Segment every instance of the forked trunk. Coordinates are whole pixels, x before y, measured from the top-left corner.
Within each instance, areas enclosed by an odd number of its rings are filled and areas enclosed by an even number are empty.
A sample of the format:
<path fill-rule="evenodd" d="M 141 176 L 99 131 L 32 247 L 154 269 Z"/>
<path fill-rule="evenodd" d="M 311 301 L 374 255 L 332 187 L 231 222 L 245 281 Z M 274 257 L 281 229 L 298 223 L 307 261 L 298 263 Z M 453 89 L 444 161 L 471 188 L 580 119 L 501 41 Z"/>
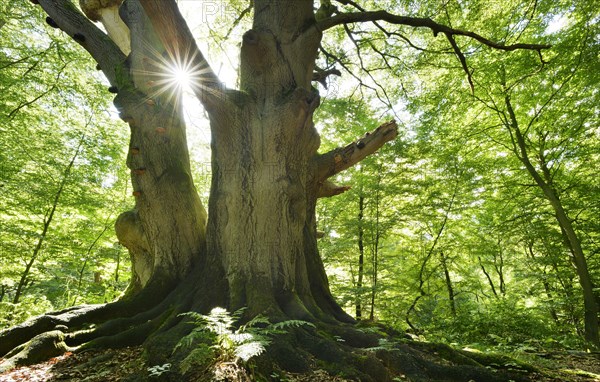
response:
<path fill-rule="evenodd" d="M 192 182 L 180 107 L 165 96 L 156 95 L 154 73 L 158 73 L 165 46 L 153 32 L 153 27 L 136 1 L 127 1 L 120 12 L 131 30 L 132 54 L 130 58 L 133 91 L 121 90 L 116 102 L 131 127 L 132 135 L 128 164 L 132 171 L 136 209 L 121 215 L 117 223 L 118 238 L 130 249 L 134 263 L 134 290 L 138 290 L 156 278 L 162 283 L 180 280 L 194 263 L 203 262 L 207 255 L 224 270 L 228 292 L 226 297 L 232 310 L 247 306 L 249 315 L 263 313 L 273 317 L 352 321 L 332 299 L 316 243 L 315 206 L 320 183 L 317 179 L 316 158 L 320 140 L 312 120 L 313 113 L 319 104 L 319 94 L 310 87 L 314 64 L 321 35 L 315 27 L 310 33 L 303 30 L 313 24 L 312 1 L 299 0 L 292 3 L 257 1 L 254 27 L 244 35 L 241 56 L 241 92 L 206 87 L 208 102 L 204 102 L 210 118 L 212 134 L 212 181 L 206 246 L 204 232 L 205 215 Z M 198 269 L 198 277 L 213 277 L 206 270 Z M 273 19 L 282 20 L 281 24 L 273 25 Z"/>

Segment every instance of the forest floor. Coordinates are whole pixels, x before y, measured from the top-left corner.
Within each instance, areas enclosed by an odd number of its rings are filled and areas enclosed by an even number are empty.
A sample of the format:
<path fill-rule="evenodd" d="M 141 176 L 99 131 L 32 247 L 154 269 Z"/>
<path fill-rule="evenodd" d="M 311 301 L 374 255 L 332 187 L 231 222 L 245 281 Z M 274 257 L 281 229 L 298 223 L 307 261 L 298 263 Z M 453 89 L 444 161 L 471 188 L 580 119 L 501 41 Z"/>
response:
<path fill-rule="evenodd" d="M 159 381 L 164 379 L 160 377 L 152 377 L 144 358 L 141 346 L 121 349 L 96 350 L 79 353 L 67 353 L 63 355 L 35 365 L 17 368 L 9 372 L 0 375 L 0 382 L 126 382 Z M 600 353 L 572 352 L 553 352 L 549 353 L 527 354 L 527 361 L 533 364 L 541 372 L 530 374 L 529 381 L 557 382 L 562 381 L 573 382 L 596 381 L 600 382 Z M 305 374 L 277 373 L 280 381 L 295 382 L 347 382 L 343 378 L 327 374 L 324 370 L 315 370 Z M 393 380 L 398 381 L 411 381 L 401 377 Z"/>

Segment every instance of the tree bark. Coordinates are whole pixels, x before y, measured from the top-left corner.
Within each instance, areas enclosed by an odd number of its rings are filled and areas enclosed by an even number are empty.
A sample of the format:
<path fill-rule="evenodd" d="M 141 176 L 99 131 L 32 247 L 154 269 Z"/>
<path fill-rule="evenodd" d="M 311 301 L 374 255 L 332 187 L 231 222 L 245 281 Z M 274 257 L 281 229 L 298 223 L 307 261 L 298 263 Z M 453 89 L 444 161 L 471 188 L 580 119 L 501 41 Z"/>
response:
<path fill-rule="evenodd" d="M 314 164 L 320 139 L 312 121 L 312 114 L 319 104 L 318 94 L 311 90 L 311 81 L 320 35 L 316 30 L 303 31 L 312 18 L 312 2 L 303 0 L 290 3 L 256 1 L 253 29 L 244 34 L 241 52 L 241 74 L 240 87 L 244 94 L 230 97 L 222 104 L 208 110 L 211 122 L 213 175 L 209 205 L 208 250 L 222 259 L 229 288 L 230 305 L 233 310 L 246 305 L 251 316 L 265 311 L 273 316 L 309 319 L 352 321 L 339 307 L 329 292 L 324 270 L 316 245 L 315 207 L 319 187 Z M 281 24 L 273 24 L 273 20 L 282 20 Z"/>

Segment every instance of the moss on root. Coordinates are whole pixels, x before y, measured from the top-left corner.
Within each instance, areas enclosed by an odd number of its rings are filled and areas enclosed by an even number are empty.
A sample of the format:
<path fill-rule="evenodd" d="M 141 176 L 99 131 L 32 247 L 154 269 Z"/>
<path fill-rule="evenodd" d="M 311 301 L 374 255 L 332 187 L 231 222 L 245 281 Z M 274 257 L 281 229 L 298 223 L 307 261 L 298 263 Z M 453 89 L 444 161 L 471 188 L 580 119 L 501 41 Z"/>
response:
<path fill-rule="evenodd" d="M 265 353 L 254 361 L 254 369 L 265 381 L 278 381 L 278 371 L 295 374 L 304 374 L 320 370 L 325 371 L 331 376 L 331 380 L 351 380 L 367 382 L 390 382 L 395 380 L 464 382 L 469 380 L 497 382 L 530 380 L 527 375 L 527 371 L 535 371 L 534 367 L 525 368 L 521 371 L 498 366 L 512 364 L 510 358 L 501 358 L 502 364 L 484 362 L 479 356 L 475 359 L 447 345 L 409 342 L 404 339 L 386 338 L 386 346 L 373 346 L 373 334 L 362 336 L 356 333 L 357 329 L 348 326 L 331 332 L 322 328 L 296 328 L 283 336 L 276 337 Z M 346 342 L 340 334 L 356 340 Z"/>
<path fill-rule="evenodd" d="M 54 330 L 39 334 L 26 343 L 15 348 L 10 352 L 6 354 L 6 360 L 0 364 L 0 374 L 17 366 L 30 365 L 38 363 L 62 354 L 73 349 L 67 346 L 65 342 L 66 335 L 61 330 Z"/>

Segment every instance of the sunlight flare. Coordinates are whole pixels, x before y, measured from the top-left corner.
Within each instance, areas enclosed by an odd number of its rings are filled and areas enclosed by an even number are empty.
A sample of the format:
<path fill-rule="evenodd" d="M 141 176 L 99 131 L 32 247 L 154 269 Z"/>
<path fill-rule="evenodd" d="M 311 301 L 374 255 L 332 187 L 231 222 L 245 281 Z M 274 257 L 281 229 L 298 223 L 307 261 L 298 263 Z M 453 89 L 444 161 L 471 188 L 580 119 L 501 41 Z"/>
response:
<path fill-rule="evenodd" d="M 162 54 L 152 49 L 148 63 L 142 73 L 137 73 L 137 75 L 142 76 L 148 79 L 147 84 L 150 91 L 150 98 L 165 97 L 168 102 L 172 102 L 177 105 L 182 104 L 183 98 L 194 94 L 198 97 L 204 91 L 214 91 L 213 87 L 204 84 L 209 80 L 207 75 L 210 71 L 207 63 L 203 62 L 198 63 L 195 53 L 188 53 L 184 55 L 172 54 L 166 52 Z"/>

